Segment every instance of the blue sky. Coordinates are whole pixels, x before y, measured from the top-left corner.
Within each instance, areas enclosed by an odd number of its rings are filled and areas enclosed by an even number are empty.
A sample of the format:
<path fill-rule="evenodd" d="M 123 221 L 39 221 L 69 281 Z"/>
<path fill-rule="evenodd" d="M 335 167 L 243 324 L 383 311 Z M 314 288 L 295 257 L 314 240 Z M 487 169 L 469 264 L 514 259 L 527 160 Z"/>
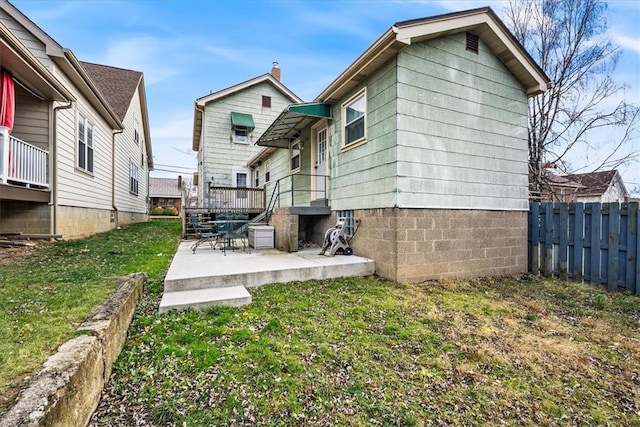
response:
<path fill-rule="evenodd" d="M 70 48 L 80 60 L 99 63 L 142 71 L 145 76 L 154 158 L 156 169 L 151 176 L 178 176 L 162 169 L 180 170 L 184 176 L 195 170 L 195 155 L 191 150 L 194 100 L 204 95 L 269 72 L 273 61 L 279 61 L 282 71 L 282 83 L 306 101 L 310 101 L 387 29 L 398 21 L 490 5 L 500 16 L 505 3 L 501 1 L 452 0 L 448 1 L 303 1 L 107 0 L 12 0 L 13 4 L 65 48 Z M 640 2 L 632 0 L 609 0 L 609 37 L 623 49 L 615 80 L 630 86 L 625 95 L 628 101 L 640 104 Z M 640 184 L 640 162 L 620 169 L 629 189 Z M 576 167 L 588 157 L 592 161 L 604 151 L 595 149 L 574 160 Z M 640 137 L 632 142 L 640 152 Z M 594 146 L 607 143 L 599 140 Z"/>

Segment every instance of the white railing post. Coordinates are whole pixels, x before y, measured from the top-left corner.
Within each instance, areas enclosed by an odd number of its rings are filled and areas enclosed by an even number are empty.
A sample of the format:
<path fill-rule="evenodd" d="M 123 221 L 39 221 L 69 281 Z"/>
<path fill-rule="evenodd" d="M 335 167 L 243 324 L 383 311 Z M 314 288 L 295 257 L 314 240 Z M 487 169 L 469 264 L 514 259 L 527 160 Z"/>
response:
<path fill-rule="evenodd" d="M 13 137 L 9 136 L 8 129 L 0 126 L 0 182 L 5 184 L 9 182 L 20 184 L 24 184 L 28 187 L 35 186 L 44 188 L 48 188 L 48 176 L 47 172 L 48 158 L 49 153 L 47 151 Z"/>
<path fill-rule="evenodd" d="M 10 142 L 9 139 L 9 129 L 3 126 L 0 126 L 0 182 L 6 184 L 8 179 L 8 158 Z"/>

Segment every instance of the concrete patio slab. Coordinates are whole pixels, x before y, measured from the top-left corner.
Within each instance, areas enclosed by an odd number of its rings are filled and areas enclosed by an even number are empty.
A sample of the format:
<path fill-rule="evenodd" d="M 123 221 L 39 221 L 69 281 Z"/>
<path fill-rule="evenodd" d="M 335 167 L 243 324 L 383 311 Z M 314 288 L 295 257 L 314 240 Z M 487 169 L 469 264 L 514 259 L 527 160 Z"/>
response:
<path fill-rule="evenodd" d="M 174 308 L 180 308 L 205 306 L 209 300 L 219 304 L 220 300 L 213 291 L 202 293 L 203 301 L 195 301 L 191 306 L 178 301 L 192 300 L 197 293 L 185 294 L 185 292 L 242 286 L 246 288 L 258 287 L 270 283 L 371 275 L 375 273 L 375 264 L 373 260 L 353 255 L 349 256 L 339 255 L 328 257 L 319 254 L 320 248 L 305 249 L 296 253 L 286 253 L 271 249 L 254 250 L 250 248 L 224 252 L 218 249 L 213 250 L 207 245 L 200 246 L 194 254 L 191 250 L 192 241 L 186 241 L 181 243 L 172 261 L 164 282 L 164 293 L 160 308 L 161 312 Z M 174 299 L 177 305 L 173 307 Z M 179 293 L 183 295 L 172 295 Z"/>

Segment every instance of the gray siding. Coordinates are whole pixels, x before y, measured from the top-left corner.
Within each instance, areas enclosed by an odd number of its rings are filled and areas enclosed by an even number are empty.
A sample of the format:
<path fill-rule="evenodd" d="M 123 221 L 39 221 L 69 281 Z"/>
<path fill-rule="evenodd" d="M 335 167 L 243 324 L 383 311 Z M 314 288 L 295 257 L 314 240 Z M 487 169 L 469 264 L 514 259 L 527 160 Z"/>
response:
<path fill-rule="evenodd" d="M 336 210 L 359 209 L 394 206 L 396 202 L 396 180 L 397 168 L 396 133 L 397 83 L 396 64 L 395 59 L 390 61 L 348 96 L 333 105 L 334 122 L 330 127 L 331 138 L 329 152 L 331 208 Z M 346 150 L 342 150 L 342 131 L 343 121 L 341 115 L 341 105 L 365 85 L 367 92 L 367 143 Z"/>
<path fill-rule="evenodd" d="M 19 85 L 15 85 L 16 104 L 14 127 L 11 135 L 17 138 L 43 149 L 47 149 L 49 145 L 49 113 L 50 103 L 45 101 L 41 101 L 27 92 Z"/>
<path fill-rule="evenodd" d="M 51 60 L 46 53 L 46 45 L 43 43 L 7 14 L 4 10 L 0 9 L 0 21 L 13 33 L 15 37 L 19 39 L 22 44 L 29 49 L 29 50 L 41 63 L 51 69 L 52 65 Z"/>
<path fill-rule="evenodd" d="M 112 210 L 111 184 L 112 180 L 112 129 L 104 119 L 96 112 L 88 101 L 63 73 L 56 71 L 56 76 L 73 94 L 77 100 L 71 109 L 62 109 L 57 112 L 57 164 L 58 180 L 57 185 L 58 201 L 60 205 L 96 209 Z M 77 119 L 80 112 L 94 124 L 93 142 L 94 148 L 94 174 L 89 174 L 77 168 L 76 151 Z"/>
<path fill-rule="evenodd" d="M 527 97 L 521 85 L 504 66 L 481 42 L 478 55 L 465 49 L 465 33 L 410 46 L 398 55 L 398 207 L 404 207 L 527 210 Z"/>

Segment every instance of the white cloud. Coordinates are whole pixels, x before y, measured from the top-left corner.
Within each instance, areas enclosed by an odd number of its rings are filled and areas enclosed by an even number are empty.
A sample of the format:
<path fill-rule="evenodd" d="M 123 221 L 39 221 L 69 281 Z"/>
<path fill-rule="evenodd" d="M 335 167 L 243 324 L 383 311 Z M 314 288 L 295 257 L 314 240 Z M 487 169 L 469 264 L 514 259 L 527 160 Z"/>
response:
<path fill-rule="evenodd" d="M 158 138 L 185 141 L 183 140 L 191 140 L 192 134 L 193 120 L 192 111 L 182 112 L 180 115 L 168 120 L 162 120 L 158 123 L 153 125 L 151 128 L 152 140 Z"/>
<path fill-rule="evenodd" d="M 165 81 L 181 72 L 175 57 L 175 52 L 177 45 L 175 40 L 168 40 L 147 35 L 142 35 L 127 37 L 119 34 L 118 38 L 109 41 L 106 51 L 92 61 L 100 63 L 143 72 L 145 76 L 145 85 L 150 86 Z M 169 55 L 169 50 L 174 50 L 173 54 Z"/>
<path fill-rule="evenodd" d="M 630 50 L 637 54 L 640 54 L 640 39 L 626 36 L 624 35 L 614 34 L 612 37 L 613 41 L 624 49 Z"/>

